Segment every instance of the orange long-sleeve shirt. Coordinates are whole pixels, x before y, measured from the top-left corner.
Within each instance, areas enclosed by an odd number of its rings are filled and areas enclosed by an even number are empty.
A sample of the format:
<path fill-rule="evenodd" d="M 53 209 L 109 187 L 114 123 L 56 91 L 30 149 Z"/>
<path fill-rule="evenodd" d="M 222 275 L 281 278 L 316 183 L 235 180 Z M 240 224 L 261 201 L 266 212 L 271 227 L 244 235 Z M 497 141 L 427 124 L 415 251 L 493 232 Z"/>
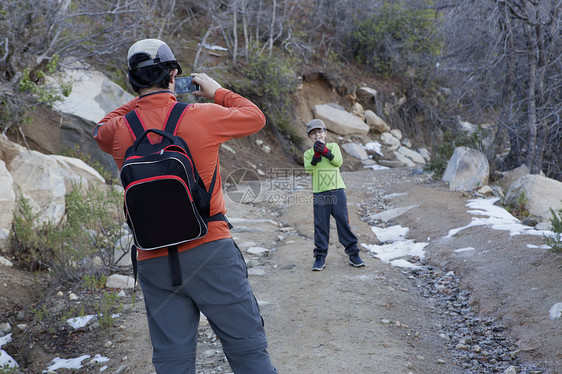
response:
<path fill-rule="evenodd" d="M 265 124 L 265 116 L 258 107 L 249 100 L 227 89 L 221 88 L 215 92 L 215 103 L 197 103 L 188 107 L 178 126 L 177 135 L 183 138 L 188 145 L 193 156 L 197 170 L 208 188 L 212 179 L 215 168 L 219 163 L 219 151 L 220 145 L 230 139 L 244 137 L 258 132 Z M 136 108 L 139 116 L 145 128 L 155 128 L 162 129 L 166 121 L 170 108 L 176 101 L 175 95 L 168 91 L 161 91 L 136 98 L 107 114 L 93 130 L 93 134 L 101 150 L 111 155 L 120 170 L 123 164 L 125 152 L 133 143 L 133 138 L 124 120 L 124 115 Z M 205 237 L 179 245 L 177 249 L 181 252 L 207 242 L 231 237 L 227 223 L 223 221 L 209 222 L 208 232 Z M 210 215 L 227 212 L 222 189 L 221 173 L 217 171 L 217 177 L 211 201 Z M 138 261 L 167 255 L 167 248 L 153 250 L 138 250 Z"/>

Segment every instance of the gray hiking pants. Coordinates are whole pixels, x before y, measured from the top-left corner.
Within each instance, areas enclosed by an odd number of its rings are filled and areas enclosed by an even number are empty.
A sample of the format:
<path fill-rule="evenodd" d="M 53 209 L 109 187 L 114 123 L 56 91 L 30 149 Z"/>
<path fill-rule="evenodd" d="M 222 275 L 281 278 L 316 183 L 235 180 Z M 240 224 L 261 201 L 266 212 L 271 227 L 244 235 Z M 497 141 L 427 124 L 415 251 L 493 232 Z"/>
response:
<path fill-rule="evenodd" d="M 264 374 L 277 373 L 266 350 L 267 344 L 264 328 L 258 305 L 248 282 L 246 266 L 242 255 L 232 239 L 221 239 L 179 253 L 183 284 L 177 288 L 172 286 L 168 256 L 138 262 L 138 277 L 144 296 L 151 340 L 153 348 L 153 363 L 158 374 L 195 374 L 196 347 L 198 339 L 198 326 L 201 312 L 206 316 L 212 328 L 221 341 L 223 350 L 234 373 L 239 374 Z"/>

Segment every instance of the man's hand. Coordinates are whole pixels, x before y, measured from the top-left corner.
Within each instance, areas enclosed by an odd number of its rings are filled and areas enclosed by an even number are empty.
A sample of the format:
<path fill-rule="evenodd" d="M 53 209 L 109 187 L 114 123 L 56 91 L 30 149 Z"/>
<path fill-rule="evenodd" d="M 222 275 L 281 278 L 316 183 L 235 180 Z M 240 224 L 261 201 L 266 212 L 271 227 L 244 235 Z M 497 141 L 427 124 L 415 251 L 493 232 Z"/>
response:
<path fill-rule="evenodd" d="M 193 76 L 193 82 L 197 83 L 200 87 L 200 90 L 191 93 L 196 96 L 204 97 L 208 99 L 214 100 L 216 90 L 222 87 L 220 84 L 206 74 L 204 73 L 192 73 L 191 76 Z"/>

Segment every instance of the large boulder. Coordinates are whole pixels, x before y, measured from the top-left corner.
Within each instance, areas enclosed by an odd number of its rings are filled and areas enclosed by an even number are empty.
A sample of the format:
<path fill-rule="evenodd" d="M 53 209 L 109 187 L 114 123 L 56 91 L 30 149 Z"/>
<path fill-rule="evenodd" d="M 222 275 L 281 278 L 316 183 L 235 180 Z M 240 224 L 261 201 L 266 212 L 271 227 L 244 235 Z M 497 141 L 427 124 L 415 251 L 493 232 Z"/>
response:
<path fill-rule="evenodd" d="M 66 192 L 65 181 L 60 172 L 60 167 L 56 160 L 36 151 L 25 150 L 22 146 L 22 151 L 8 164 L 8 168 L 12 176 L 18 197 L 23 197 L 28 201 L 34 213 L 38 214 L 38 222 L 45 222 L 49 221 L 56 225 L 63 218 L 65 211 L 65 196 Z"/>
<path fill-rule="evenodd" d="M 454 191 L 472 191 L 487 184 L 489 176 L 489 164 L 486 156 L 482 153 L 474 149 L 466 147 L 458 147 L 449 161 L 443 176 L 442 180 L 449 183 L 450 189 Z"/>
<path fill-rule="evenodd" d="M 72 90 L 69 96 L 54 105 L 54 108 L 63 113 L 71 114 L 96 124 L 100 120 L 109 112 L 121 105 L 133 99 L 133 96 L 125 91 L 101 72 L 92 70 L 87 65 L 81 66 L 76 65 L 66 70 L 58 76 L 51 78 L 50 84 L 59 85 L 68 81 L 72 82 Z"/>
<path fill-rule="evenodd" d="M 63 154 L 69 150 L 76 151 L 89 155 L 98 162 L 115 177 L 119 174 L 112 157 L 101 151 L 92 136 L 91 132 L 96 123 L 100 120 L 109 112 L 133 99 L 132 95 L 113 82 L 101 72 L 93 70 L 88 65 L 75 65 L 53 77 L 48 77 L 48 83 L 55 88 L 66 82 L 72 82 L 72 91 L 68 97 L 64 97 L 54 105 L 58 117 L 41 112 L 32 114 L 33 120 L 33 131 L 27 131 L 26 136 L 33 140 L 34 149 L 38 150 L 44 153 Z"/>
<path fill-rule="evenodd" d="M 426 162 L 429 162 L 431 160 L 431 156 L 428 150 L 427 149 L 422 147 L 423 148 L 418 148 L 417 151 L 423 158 Z"/>
<path fill-rule="evenodd" d="M 531 174 L 522 177 L 511 183 L 504 201 L 504 205 L 518 205 L 518 200 L 523 192 L 527 201 L 525 207 L 530 214 L 534 216 L 539 217 L 546 221 L 551 219 L 550 207 L 556 211 L 562 209 L 562 182 L 539 175 Z"/>
<path fill-rule="evenodd" d="M 391 129 L 389 125 L 381 118 L 371 110 L 366 110 L 365 113 L 366 122 L 368 126 L 376 132 L 381 134 L 386 132 L 390 132 Z"/>
<path fill-rule="evenodd" d="M 393 134 L 389 132 L 385 132 L 380 135 L 380 140 L 382 144 L 386 146 L 392 151 L 397 150 L 401 145 L 400 140 L 393 135 Z"/>
<path fill-rule="evenodd" d="M 416 164 L 422 165 L 426 163 L 426 162 L 423 156 L 419 153 L 411 149 L 404 146 L 400 146 L 397 150 L 396 152 L 409 159 L 412 161 Z"/>
<path fill-rule="evenodd" d="M 416 165 L 411 158 L 408 157 L 401 153 L 396 150 L 392 152 L 394 153 L 393 154 L 395 159 L 396 160 L 404 164 L 408 167 L 413 167 Z"/>
<path fill-rule="evenodd" d="M 315 105 L 313 111 L 316 118 L 323 120 L 326 125 L 327 129 L 335 133 L 343 136 L 355 134 L 366 135 L 370 129 L 366 123 L 353 114 L 335 105 L 325 104 L 320 105 Z"/>
<path fill-rule="evenodd" d="M 524 164 L 516 168 L 502 173 L 502 177 L 499 181 L 499 185 L 504 193 L 508 191 L 511 184 L 522 177 L 530 174 L 530 169 Z"/>
<path fill-rule="evenodd" d="M 105 185 L 103 177 L 96 171 L 81 160 L 69 157 L 53 155 L 46 155 L 37 151 L 29 150 L 0 136 L 0 253 L 6 251 L 9 245 L 8 238 L 17 204 L 17 198 L 24 197 L 28 202 L 33 212 L 38 216 L 37 223 L 48 222 L 55 224 L 59 223 L 63 218 L 65 213 L 65 197 L 71 190 L 73 184 L 86 188 L 92 184 Z"/>
<path fill-rule="evenodd" d="M 81 160 L 76 158 L 57 155 L 50 155 L 49 157 L 55 160 L 58 164 L 60 168 L 60 174 L 65 181 L 65 185 L 66 191 L 71 191 L 74 183 L 75 184 L 83 188 L 88 188 L 91 183 L 98 185 L 104 184 L 105 182 L 104 178 L 94 169 Z"/>
<path fill-rule="evenodd" d="M 342 148 L 351 156 L 360 160 L 366 160 L 369 158 L 366 151 L 365 150 L 360 144 L 354 143 L 344 143 L 343 145 L 342 143 Z"/>
<path fill-rule="evenodd" d="M 6 166 L 4 161 L 0 160 L 0 254 L 3 248 L 7 247 L 9 238 L 9 232 L 13 218 L 16 201 L 16 196 L 13 185 L 13 179 Z"/>

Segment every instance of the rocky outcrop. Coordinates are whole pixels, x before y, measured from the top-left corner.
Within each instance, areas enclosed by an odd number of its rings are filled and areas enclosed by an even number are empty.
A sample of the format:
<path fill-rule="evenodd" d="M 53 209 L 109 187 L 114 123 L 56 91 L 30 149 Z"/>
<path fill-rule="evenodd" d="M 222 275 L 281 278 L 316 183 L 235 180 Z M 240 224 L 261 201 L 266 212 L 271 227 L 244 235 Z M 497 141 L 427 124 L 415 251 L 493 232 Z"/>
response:
<path fill-rule="evenodd" d="M 96 171 L 81 160 L 69 157 L 53 155 L 46 155 L 36 151 L 29 150 L 8 140 L 5 136 L 0 136 L 0 246 L 0 253 L 7 250 L 9 234 L 16 207 L 16 200 L 25 197 L 33 212 L 38 217 L 37 222 L 49 222 L 56 224 L 62 220 L 65 213 L 65 197 L 72 189 L 74 185 L 86 188 L 92 183 L 100 185 L 106 184 L 102 176 Z"/>
<path fill-rule="evenodd" d="M 45 112 L 39 110 L 31 114 L 33 118 L 33 131 L 25 131 L 28 142 L 35 149 L 43 153 L 66 154 L 77 151 L 98 162 L 116 178 L 118 171 L 111 156 L 101 151 L 92 136 L 91 132 L 96 123 L 112 110 L 130 100 L 134 97 L 112 81 L 100 71 L 91 70 L 87 65 L 71 65 L 71 67 L 53 77 L 47 77 L 48 84 L 56 88 L 67 82 L 72 82 L 72 90 L 69 96 L 56 103 L 53 107 L 56 111 Z"/>
<path fill-rule="evenodd" d="M 314 105 L 312 109 L 314 118 L 321 119 L 325 122 L 329 133 L 327 140 L 340 143 L 342 148 L 350 158 L 347 162 L 355 160 L 356 164 L 371 167 L 379 166 L 386 167 L 421 166 L 430 160 L 430 152 L 421 146 L 418 150 L 413 150 L 411 141 L 403 136 L 402 132 L 398 129 L 394 129 L 384 120 L 382 116 L 375 113 L 374 106 L 377 91 L 368 87 L 362 87 L 357 90 L 357 95 L 363 98 L 373 98 L 373 108 L 364 110 L 361 104 L 354 102 L 351 107 L 351 111 L 347 111 L 343 106 L 335 103 L 330 103 Z"/>
<path fill-rule="evenodd" d="M 90 122 L 96 123 L 104 117 L 109 112 L 113 110 L 118 106 L 133 99 L 133 96 L 124 90 L 102 73 L 98 71 L 92 70 L 87 66 L 75 65 L 50 80 L 53 85 L 59 85 L 67 81 L 72 81 L 72 90 L 69 96 L 55 104 L 54 108 L 62 113 L 71 114 Z"/>

